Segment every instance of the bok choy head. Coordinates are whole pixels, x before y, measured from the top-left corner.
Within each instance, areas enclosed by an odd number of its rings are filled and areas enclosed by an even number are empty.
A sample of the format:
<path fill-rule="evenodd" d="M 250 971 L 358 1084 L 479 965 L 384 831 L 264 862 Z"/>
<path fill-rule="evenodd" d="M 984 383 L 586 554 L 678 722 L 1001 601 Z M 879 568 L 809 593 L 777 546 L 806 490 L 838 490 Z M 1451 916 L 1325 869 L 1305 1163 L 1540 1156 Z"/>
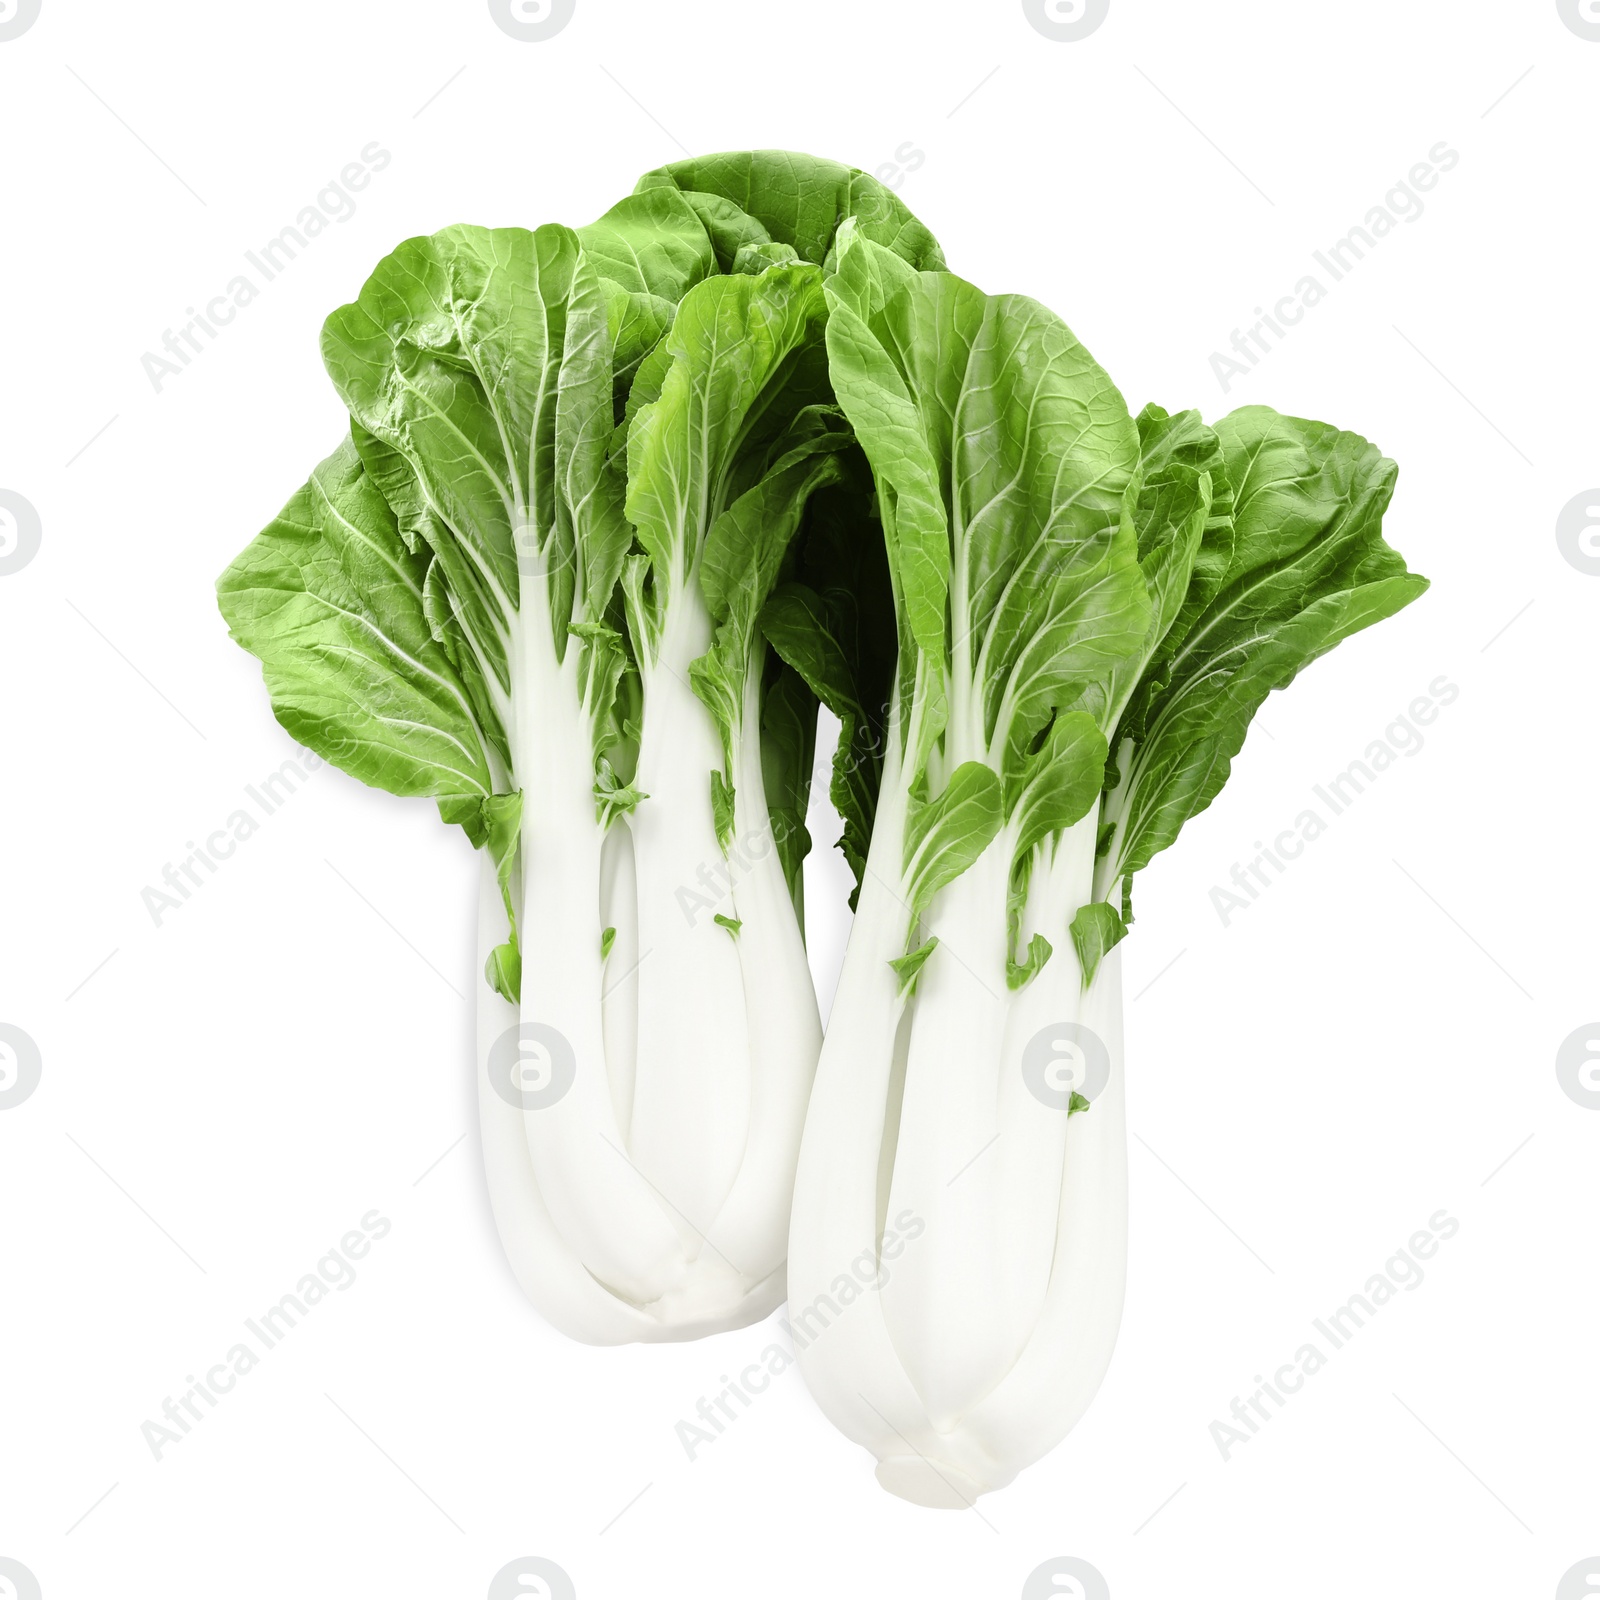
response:
<path fill-rule="evenodd" d="M 479 1076 L 488 1174 L 503 1240 L 525 1290 L 560 1328 L 594 1342 L 687 1337 L 761 1317 L 781 1298 L 792 1167 L 821 1035 L 797 910 L 817 698 L 807 679 L 773 651 L 761 621 L 768 600 L 816 571 L 838 529 L 870 527 L 869 477 L 832 392 L 826 355 L 824 270 L 842 220 L 933 261 L 938 249 L 893 196 L 859 173 L 805 158 L 757 152 L 664 169 L 588 228 L 453 228 L 400 245 L 323 329 L 324 361 L 351 419 L 349 436 L 219 581 L 220 602 L 235 638 L 260 657 L 277 716 L 297 739 L 354 775 L 397 794 L 428 796 L 483 849 Z"/>
<path fill-rule="evenodd" d="M 1130 412 L 1112 382 L 1058 318 L 1027 298 L 988 295 L 944 271 L 921 271 L 847 225 L 827 285 L 829 366 L 835 393 L 871 465 L 890 572 L 897 640 L 884 759 L 857 912 L 814 1089 L 798 1171 L 790 1256 L 791 1314 L 806 1380 L 833 1421 L 875 1455 L 884 1487 L 927 1506 L 965 1507 L 1054 1446 L 1089 1403 L 1110 1359 L 1122 1302 L 1127 1224 L 1118 940 L 1128 931 L 1130 881 L 1218 793 L 1261 701 L 1340 640 L 1401 608 L 1426 587 L 1380 537 L 1395 467 L 1359 436 L 1250 407 L 1208 428 L 1196 413 Z M 848 1295 L 850 1263 L 865 1253 L 883 1266 L 878 1292 Z M 825 628 L 781 648 L 800 671 L 829 651 Z"/>

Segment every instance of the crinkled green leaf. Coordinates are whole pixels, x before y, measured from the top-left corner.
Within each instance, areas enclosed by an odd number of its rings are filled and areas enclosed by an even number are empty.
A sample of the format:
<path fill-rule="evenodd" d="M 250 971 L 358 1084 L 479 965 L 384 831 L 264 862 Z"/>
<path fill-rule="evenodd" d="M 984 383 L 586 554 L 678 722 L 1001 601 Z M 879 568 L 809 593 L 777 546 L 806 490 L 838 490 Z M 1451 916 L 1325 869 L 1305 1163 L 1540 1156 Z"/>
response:
<path fill-rule="evenodd" d="M 650 591 L 639 581 L 639 602 L 653 624 L 645 639 L 635 638 L 635 650 L 649 653 L 662 611 L 694 575 L 708 533 L 735 497 L 728 493 L 742 451 L 783 385 L 785 366 L 815 334 L 823 312 L 820 272 L 808 266 L 773 267 L 759 276 L 721 276 L 705 280 L 686 294 L 659 356 L 648 357 L 645 367 L 661 367 L 659 395 L 633 412 L 627 442 L 627 515 L 649 560 Z"/>
<path fill-rule="evenodd" d="M 835 390 L 872 466 L 901 626 L 899 684 L 903 716 L 915 701 L 920 745 L 905 756 L 912 788 L 961 761 L 981 760 L 996 774 L 1007 816 L 1020 809 L 1028 846 L 1092 805 L 1102 779 L 1105 749 L 1088 716 L 1064 721 L 1060 714 L 1120 667 L 1137 659 L 1151 615 L 1127 502 L 1136 489 L 1140 440 L 1120 395 L 1062 322 L 1036 303 L 1016 296 L 991 297 L 948 273 L 918 273 L 846 227 L 828 285 L 830 370 Z"/>
<path fill-rule="evenodd" d="M 601 621 L 632 537 L 622 513 L 622 487 L 608 458 L 613 424 L 610 295 L 572 230 L 551 225 L 535 230 L 456 227 L 405 243 L 378 265 L 356 301 L 333 313 L 323 329 L 323 353 L 331 377 L 368 443 L 369 458 L 407 527 L 430 544 L 445 568 L 456 610 L 470 619 L 470 635 L 502 644 L 521 600 L 523 572 L 543 577 L 558 655 L 573 621 Z"/>
<path fill-rule="evenodd" d="M 690 201 L 706 207 L 730 266 L 740 245 L 757 241 L 750 232 L 734 225 L 740 215 L 756 225 L 764 236 L 793 248 L 804 261 L 824 265 L 842 222 L 854 217 L 866 238 L 891 249 L 918 268 L 937 269 L 944 265 L 942 253 L 932 236 L 890 189 L 861 171 L 834 162 L 785 151 L 763 150 L 696 157 L 659 168 L 640 179 L 638 189 L 647 193 L 664 187 L 683 191 Z M 713 209 L 701 197 L 713 197 L 732 206 Z"/>
<path fill-rule="evenodd" d="M 1233 505 L 1233 536 L 1228 568 L 1209 602 L 1200 608 L 1160 669 L 1165 681 L 1142 716 L 1122 790 L 1111 798 L 1119 833 L 1099 875 L 1100 892 L 1146 865 L 1221 789 L 1253 715 L 1272 689 L 1285 687 L 1304 667 L 1350 634 L 1398 611 L 1426 590 L 1427 580 L 1407 571 L 1403 560 L 1382 538 L 1382 520 L 1393 491 L 1396 467 L 1367 440 L 1320 423 L 1285 417 L 1265 407 L 1247 407 L 1217 423 Z"/>
<path fill-rule="evenodd" d="M 431 556 L 407 550 L 390 507 L 369 479 L 352 442 L 344 442 L 218 580 L 219 603 L 233 638 L 259 658 L 275 713 L 292 738 L 348 773 L 396 795 L 485 796 L 493 789 L 492 763 L 504 755 L 504 731 L 475 705 L 468 686 L 432 630 L 423 600 Z"/>

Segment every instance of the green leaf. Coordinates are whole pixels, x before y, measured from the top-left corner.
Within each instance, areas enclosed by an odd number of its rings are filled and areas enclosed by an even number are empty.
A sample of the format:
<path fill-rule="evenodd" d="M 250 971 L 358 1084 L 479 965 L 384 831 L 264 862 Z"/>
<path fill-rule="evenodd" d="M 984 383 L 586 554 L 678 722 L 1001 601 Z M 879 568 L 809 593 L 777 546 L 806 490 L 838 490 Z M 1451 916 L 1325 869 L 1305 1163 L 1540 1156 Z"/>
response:
<path fill-rule="evenodd" d="M 735 825 L 735 790 L 727 782 L 722 772 L 714 769 L 710 772 L 710 795 L 714 826 L 718 842 L 725 852 L 733 836 Z"/>
<path fill-rule="evenodd" d="M 1107 750 L 1106 740 L 1092 717 L 1082 711 L 1061 713 L 1051 724 L 1038 748 L 1010 781 L 1014 796 L 1006 806 L 1018 834 L 1014 860 L 1022 863 L 1040 841 L 1065 830 L 1087 814 L 1100 798 Z"/>
<path fill-rule="evenodd" d="M 477 657 L 507 685 L 503 652 L 526 574 L 535 576 L 547 602 L 558 657 L 563 655 L 571 622 L 602 622 L 632 536 L 622 513 L 622 486 L 608 458 L 613 426 L 612 297 L 573 231 L 552 225 L 536 230 L 457 227 L 406 242 L 377 266 L 355 302 L 333 313 L 322 331 L 325 364 L 358 427 L 355 438 L 411 536 L 432 548 L 448 586 L 452 612 Z"/>
<path fill-rule="evenodd" d="M 481 848 L 487 843 L 488 832 L 483 809 L 483 797 L 478 795 L 454 795 L 440 798 L 437 803 L 441 819 L 448 825 L 458 825 L 463 828 L 474 848 Z"/>
<path fill-rule="evenodd" d="M 602 931 L 601 940 L 601 958 L 604 962 L 609 956 L 615 940 L 617 929 L 613 926 L 609 926 Z"/>
<path fill-rule="evenodd" d="M 1048 961 L 1053 953 L 1053 947 L 1042 934 L 1036 932 L 1030 940 L 1025 961 L 1019 962 L 1008 958 L 1006 975 L 1008 988 L 1014 991 L 1022 988 L 1035 977 Z"/>
<path fill-rule="evenodd" d="M 1320 423 L 1285 417 L 1265 407 L 1247 407 L 1217 424 L 1233 506 L 1233 534 L 1227 572 L 1157 671 L 1163 679 L 1140 718 L 1130 769 L 1107 811 L 1119 825 L 1115 846 L 1101 866 L 1097 891 L 1138 870 L 1174 840 L 1185 822 L 1208 806 L 1224 783 L 1253 716 L 1270 690 L 1285 687 L 1304 667 L 1350 634 L 1396 612 L 1428 587 L 1381 538 L 1382 521 L 1393 491 L 1396 468 L 1367 440 Z"/>
<path fill-rule="evenodd" d="M 1128 928 L 1115 908 L 1104 902 L 1091 902 L 1080 907 L 1073 918 L 1070 929 L 1082 973 L 1083 988 L 1087 989 L 1093 981 L 1100 962 L 1108 951 L 1127 935 Z"/>
<path fill-rule="evenodd" d="M 1068 1116 L 1089 1110 L 1091 1106 L 1090 1100 L 1077 1091 L 1073 1091 L 1070 1096 L 1068 1107 Z"/>
<path fill-rule="evenodd" d="M 491 762 L 504 759 L 504 730 L 476 705 L 469 686 L 431 629 L 423 599 L 432 556 L 408 551 L 391 508 L 370 480 L 349 439 L 317 468 L 310 480 L 218 580 L 218 601 L 234 640 L 259 658 L 276 717 L 295 740 L 351 775 L 400 796 L 485 796 L 492 790 Z"/>
<path fill-rule="evenodd" d="M 736 937 L 742 926 L 742 920 L 728 917 L 720 913 L 714 913 L 713 922 L 726 929 L 731 935 Z"/>
<path fill-rule="evenodd" d="M 521 791 L 477 798 L 455 797 L 440 802 L 439 808 L 444 821 L 462 826 L 476 847 L 488 847 L 495 867 L 510 932 L 509 939 L 492 950 L 485 964 L 485 977 L 493 989 L 513 1004 L 520 1000 L 521 959 L 513 885 L 518 871 L 523 802 Z"/>
<path fill-rule="evenodd" d="M 639 182 L 639 190 L 649 192 L 664 186 L 683 191 L 712 221 L 730 265 L 740 247 L 766 237 L 794 249 L 804 260 L 821 266 L 830 254 L 839 226 L 854 217 L 864 235 L 924 269 L 943 267 L 943 257 L 931 234 L 889 189 L 863 172 L 833 162 L 788 152 L 769 150 L 720 154 L 680 161 L 648 173 Z M 721 209 L 708 205 L 707 201 L 722 201 Z"/>
<path fill-rule="evenodd" d="M 889 963 L 899 977 L 900 981 L 898 993 L 902 996 L 914 995 L 918 977 L 922 968 L 939 943 L 938 937 L 931 937 L 916 949 L 898 958 L 892 958 Z"/>
<path fill-rule="evenodd" d="M 811 774 L 815 750 L 817 702 L 799 674 L 780 662 L 772 674 L 763 698 L 761 714 L 761 752 L 763 785 L 773 837 L 789 892 L 803 927 L 803 862 L 812 842 L 805 821 L 809 805 Z"/>
<path fill-rule="evenodd" d="M 715 255 L 700 218 L 682 195 L 666 185 L 641 189 L 616 204 L 592 224 L 576 229 L 576 236 L 599 277 L 627 293 L 648 296 L 675 305 L 694 284 L 718 270 Z"/>
<path fill-rule="evenodd" d="M 513 1004 L 520 1003 L 522 960 L 517 942 L 514 938 L 493 948 L 485 964 L 485 978 L 492 989 L 504 999 Z"/>
<path fill-rule="evenodd" d="M 831 409 L 806 407 L 779 443 L 777 460 L 760 479 L 717 518 L 706 535 L 699 571 L 701 589 L 716 630 L 711 650 L 690 665 L 691 684 L 718 722 L 726 757 L 731 764 L 745 709 L 747 679 L 760 666 L 761 638 L 757 625 L 759 613 L 774 585 L 813 492 L 841 478 L 840 455 L 854 444 L 844 419 Z"/>
<path fill-rule="evenodd" d="M 815 345 L 824 307 L 819 270 L 808 266 L 773 267 L 759 276 L 720 276 L 703 281 L 686 294 L 661 348 L 666 361 L 658 396 L 633 412 L 628 434 L 626 514 L 649 561 L 650 588 L 646 591 L 643 573 L 633 580 L 635 603 L 644 626 L 635 628 L 635 650 L 652 658 L 664 608 L 685 588 L 700 565 L 703 543 L 720 517 L 763 476 L 765 429 L 788 429 L 798 408 L 784 403 L 795 364 L 808 342 Z M 735 564 L 762 563 L 761 507 L 754 505 L 727 538 L 739 553 Z M 641 367 L 640 380 L 660 364 L 654 355 Z M 740 463 L 748 446 L 752 459 Z M 755 539 L 755 551 L 741 548 Z"/>
<path fill-rule="evenodd" d="M 608 827 L 617 816 L 627 814 L 649 796 L 631 783 L 624 784 L 619 779 L 609 759 L 601 758 L 597 764 L 594 792 L 597 805 L 597 820 L 602 828 Z"/>
<path fill-rule="evenodd" d="M 1139 726 L 1143 708 L 1165 683 L 1166 664 L 1192 618 L 1207 604 L 1224 578 L 1232 547 L 1231 490 L 1227 482 L 1220 439 L 1193 410 L 1173 416 L 1151 404 L 1136 418 L 1140 439 L 1140 476 L 1131 514 L 1138 542 L 1139 559 L 1151 605 L 1150 625 L 1142 654 L 1106 681 L 1106 703 L 1096 707 L 1107 732 L 1120 715 L 1124 734 Z M 1138 686 L 1138 703 L 1125 711 Z"/>
<path fill-rule="evenodd" d="M 654 350 L 672 322 L 679 301 L 690 286 L 719 269 L 711 242 L 699 217 L 684 196 L 667 187 L 630 195 L 592 224 L 576 230 L 578 240 L 606 291 L 609 329 L 613 346 L 613 420 L 621 422 L 633 381 L 642 361 Z"/>
<path fill-rule="evenodd" d="M 1063 323 L 1036 303 L 1017 296 L 990 297 L 949 273 L 917 273 L 845 228 L 828 292 L 830 372 L 840 401 L 872 465 L 902 628 L 900 695 L 923 697 L 920 748 L 907 759 L 914 780 L 944 727 L 947 701 L 962 712 L 945 760 L 982 755 L 999 769 L 1013 806 L 1053 755 L 1040 743 L 1057 715 L 1139 652 L 1148 631 L 1150 611 L 1127 507 L 1139 464 L 1138 433 L 1118 392 Z"/>
<path fill-rule="evenodd" d="M 741 245 L 735 256 L 730 270 L 735 273 L 758 274 L 771 266 L 786 265 L 799 260 L 798 253 L 790 246 L 769 240 L 758 242 L 747 242 Z"/>
<path fill-rule="evenodd" d="M 830 796 L 844 824 L 840 846 L 857 882 L 849 900 L 853 910 L 860 893 L 880 782 L 897 651 L 894 599 L 881 530 L 871 498 L 855 485 L 853 458 L 847 458 L 844 480 L 816 492 L 808 504 L 794 580 L 778 585 L 760 615 L 759 628 L 778 655 L 804 679 L 809 689 L 840 721 L 840 735 L 832 760 Z"/>
<path fill-rule="evenodd" d="M 998 833 L 1002 823 L 1002 793 L 999 778 L 990 768 L 976 761 L 959 765 L 936 799 L 911 801 L 906 830 L 904 870 L 913 915 L 921 913 L 939 890 L 969 868 Z"/>

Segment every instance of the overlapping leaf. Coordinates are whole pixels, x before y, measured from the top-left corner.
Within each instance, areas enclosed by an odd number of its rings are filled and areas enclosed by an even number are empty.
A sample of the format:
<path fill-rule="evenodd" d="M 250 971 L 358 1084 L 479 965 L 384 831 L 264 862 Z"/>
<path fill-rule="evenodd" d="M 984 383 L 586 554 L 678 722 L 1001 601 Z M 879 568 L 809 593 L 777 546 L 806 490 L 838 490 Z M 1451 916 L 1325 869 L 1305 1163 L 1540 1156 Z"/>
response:
<path fill-rule="evenodd" d="M 1382 539 L 1381 524 L 1394 488 L 1395 465 L 1358 434 L 1248 406 L 1216 425 L 1232 507 L 1231 548 L 1222 576 L 1204 574 L 1168 638 L 1147 705 L 1130 735 L 1136 743 L 1116 807 L 1117 833 L 1101 875 L 1105 883 L 1133 874 L 1175 839 L 1184 822 L 1208 806 L 1225 781 L 1252 717 L 1271 690 L 1284 687 L 1310 662 L 1356 631 L 1399 611 L 1428 587 Z"/>

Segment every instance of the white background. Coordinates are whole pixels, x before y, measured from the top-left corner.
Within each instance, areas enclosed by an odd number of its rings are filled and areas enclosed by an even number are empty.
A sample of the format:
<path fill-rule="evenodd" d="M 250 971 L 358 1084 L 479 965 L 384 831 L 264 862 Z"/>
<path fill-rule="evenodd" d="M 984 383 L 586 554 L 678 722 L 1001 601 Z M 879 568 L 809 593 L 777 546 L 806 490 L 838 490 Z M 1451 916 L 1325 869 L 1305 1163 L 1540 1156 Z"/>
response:
<path fill-rule="evenodd" d="M 1126 1596 L 1546 1595 L 1600 1544 L 1595 1357 L 1599 1115 L 1560 1090 L 1557 1046 L 1597 1016 L 1594 661 L 1600 580 L 1563 560 L 1553 533 L 1561 506 L 1597 482 L 1594 121 L 1600 50 L 1564 24 L 1555 4 L 1119 0 L 1090 39 L 1054 43 L 1019 6 L 590 1 L 547 43 L 513 41 L 479 4 L 44 4 L 36 24 L 1 47 L 0 482 L 39 510 L 40 553 L 1 581 L 0 1019 L 37 1042 L 41 1085 L 0 1119 L 0 1555 L 26 1564 L 48 1600 L 72 1596 L 485 1595 L 494 1572 L 523 1554 L 559 1562 L 581 1596 L 1017 1595 L 1040 1562 L 1076 1555 Z M 213 578 L 333 445 L 343 421 L 317 352 L 318 326 L 399 239 L 451 223 L 585 222 L 678 155 L 756 146 L 801 149 L 888 172 L 963 275 L 1058 308 L 1137 407 L 1267 403 L 1364 431 L 1402 464 L 1388 535 L 1434 587 L 1413 609 L 1341 648 L 1265 708 L 1222 797 L 1141 880 L 1127 959 L 1132 1208 L 1130 1290 L 1119 1350 L 1099 1399 L 1066 1444 L 972 1513 L 933 1513 L 891 1499 L 790 1373 L 691 1464 L 673 1425 L 777 1336 L 772 1324 L 685 1346 L 590 1350 L 554 1335 L 521 1298 L 492 1233 L 471 1098 L 474 866 L 460 832 L 325 768 L 158 928 L 140 896 L 293 750 L 214 607 Z M 332 1295 L 158 1464 L 139 1430 L 372 1207 L 393 1222 L 348 1291 Z M 1226 1463 L 1207 1430 L 1442 1207 L 1461 1227 L 1404 1291 Z M 180 375 L 155 392 L 139 361 L 375 139 L 389 168 Z M 1208 360 L 1443 140 L 1460 164 L 1227 396 Z M 1271 889 L 1224 927 L 1208 895 L 1443 674 L 1460 696 Z M 812 884 L 814 958 L 830 989 L 846 917 Z"/>

